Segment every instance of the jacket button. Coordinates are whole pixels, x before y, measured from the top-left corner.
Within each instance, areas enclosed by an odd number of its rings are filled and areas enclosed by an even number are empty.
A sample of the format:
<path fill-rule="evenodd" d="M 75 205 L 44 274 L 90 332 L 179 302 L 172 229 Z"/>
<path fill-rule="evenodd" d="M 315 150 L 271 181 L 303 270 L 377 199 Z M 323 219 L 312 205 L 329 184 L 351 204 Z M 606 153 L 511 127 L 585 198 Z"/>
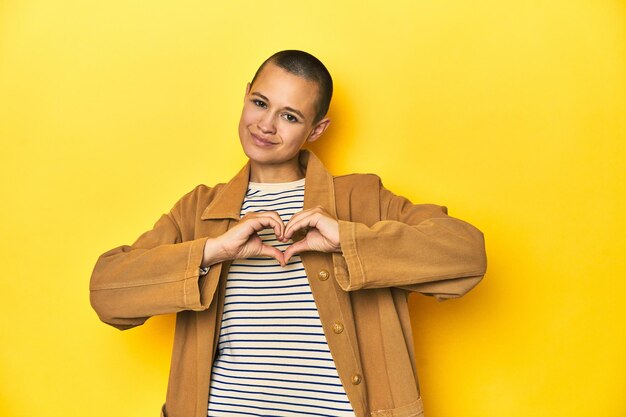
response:
<path fill-rule="evenodd" d="M 334 333 L 339 334 L 343 332 L 344 328 L 344 326 L 339 322 L 335 322 L 332 327 Z"/>
<path fill-rule="evenodd" d="M 360 374 L 353 374 L 351 378 L 351 381 L 353 385 L 358 385 L 362 382 L 362 378 Z"/>
<path fill-rule="evenodd" d="M 318 274 L 318 278 L 322 281 L 324 281 L 328 279 L 330 275 L 328 271 L 324 269 L 321 269 Z"/>

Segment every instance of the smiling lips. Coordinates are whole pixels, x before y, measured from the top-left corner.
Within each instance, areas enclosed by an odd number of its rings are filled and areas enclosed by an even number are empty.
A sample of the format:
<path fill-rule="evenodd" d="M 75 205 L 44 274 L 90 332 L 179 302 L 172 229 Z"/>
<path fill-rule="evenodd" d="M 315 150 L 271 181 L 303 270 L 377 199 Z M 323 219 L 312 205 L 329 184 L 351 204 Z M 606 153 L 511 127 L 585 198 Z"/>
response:
<path fill-rule="evenodd" d="M 278 144 L 255 134 L 251 133 L 251 135 L 255 143 L 259 146 L 267 147 Z"/>

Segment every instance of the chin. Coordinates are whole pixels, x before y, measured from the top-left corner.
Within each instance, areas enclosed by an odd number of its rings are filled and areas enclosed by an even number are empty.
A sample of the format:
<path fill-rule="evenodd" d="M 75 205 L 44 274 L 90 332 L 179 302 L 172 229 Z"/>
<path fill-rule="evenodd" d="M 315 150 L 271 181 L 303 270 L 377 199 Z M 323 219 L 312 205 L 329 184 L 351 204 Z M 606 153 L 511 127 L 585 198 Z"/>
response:
<path fill-rule="evenodd" d="M 243 150 L 247 157 L 251 160 L 255 162 L 267 164 L 273 163 L 274 155 L 267 151 L 262 149 L 259 149 L 253 146 L 243 146 Z"/>

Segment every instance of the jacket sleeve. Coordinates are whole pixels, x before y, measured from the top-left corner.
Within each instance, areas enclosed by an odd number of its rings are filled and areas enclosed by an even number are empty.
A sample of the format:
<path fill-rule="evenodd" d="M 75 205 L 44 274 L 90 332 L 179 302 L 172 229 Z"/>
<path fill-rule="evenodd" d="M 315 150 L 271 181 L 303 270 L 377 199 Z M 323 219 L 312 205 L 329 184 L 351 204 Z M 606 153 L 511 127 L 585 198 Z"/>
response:
<path fill-rule="evenodd" d="M 207 237 L 183 242 L 179 225 L 182 220 L 178 208 L 180 201 L 168 214 L 164 214 L 156 223 L 153 229 L 141 235 L 134 244 L 121 246 L 108 251 L 100 256 L 94 268 L 90 283 L 90 300 L 92 306 L 102 321 L 120 329 L 126 329 L 143 324 L 151 316 L 178 312 L 184 310 L 202 310 L 208 308 L 216 288 L 222 264 L 210 266 L 208 274 L 201 276 L 200 266 Z"/>
<path fill-rule="evenodd" d="M 362 223 L 339 221 L 341 254 L 333 254 L 335 274 L 340 285 L 346 291 L 372 288 L 397 287 L 434 296 L 440 300 L 462 296 L 481 281 L 486 269 L 486 258 L 483 235 L 479 230 L 464 221 L 448 216 L 446 208 L 427 204 L 415 205 L 405 198 L 395 195 L 380 185 L 380 207 L 382 220 L 369 227 Z"/>

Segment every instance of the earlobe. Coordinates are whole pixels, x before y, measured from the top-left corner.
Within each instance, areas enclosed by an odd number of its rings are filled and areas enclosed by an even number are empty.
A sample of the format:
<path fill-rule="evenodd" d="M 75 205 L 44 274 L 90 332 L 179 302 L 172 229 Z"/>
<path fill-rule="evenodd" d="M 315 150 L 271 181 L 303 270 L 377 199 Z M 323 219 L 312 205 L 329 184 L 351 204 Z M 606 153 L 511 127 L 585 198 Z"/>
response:
<path fill-rule="evenodd" d="M 308 142 L 312 142 L 318 139 L 325 131 L 328 127 L 330 123 L 330 119 L 326 118 L 325 118 L 316 124 L 316 125 L 313 129 L 307 140 Z"/>

